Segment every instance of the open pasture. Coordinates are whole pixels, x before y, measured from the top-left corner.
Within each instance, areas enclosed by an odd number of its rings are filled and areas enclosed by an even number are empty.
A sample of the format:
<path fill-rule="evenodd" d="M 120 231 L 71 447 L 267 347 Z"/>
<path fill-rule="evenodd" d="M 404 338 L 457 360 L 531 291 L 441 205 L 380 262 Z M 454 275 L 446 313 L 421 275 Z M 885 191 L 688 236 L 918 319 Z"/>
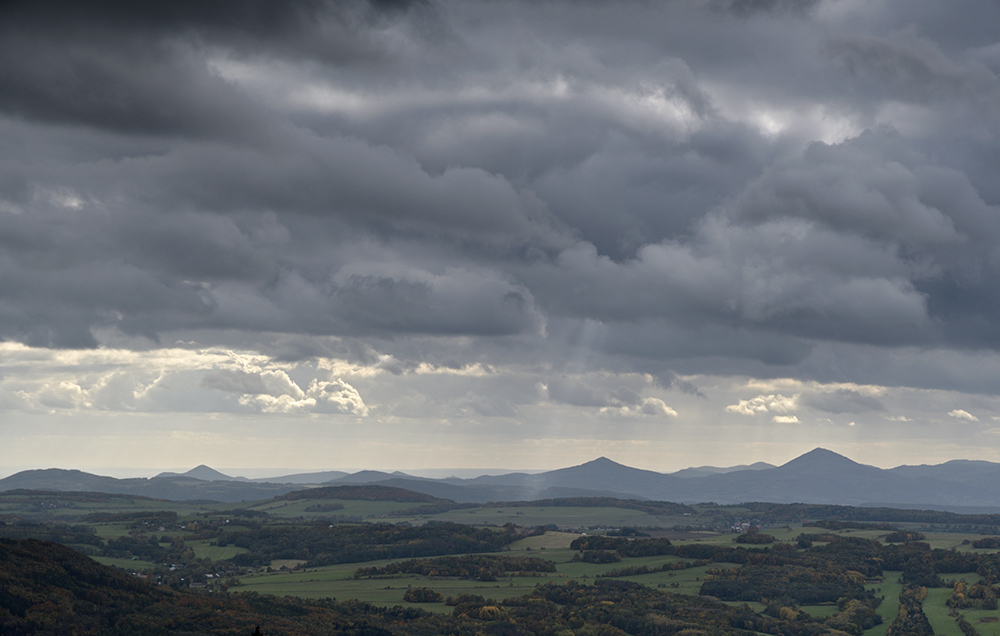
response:
<path fill-rule="evenodd" d="M 523 551 L 529 552 L 534 550 L 569 549 L 572 541 L 581 535 L 579 533 L 547 531 L 544 534 L 526 537 L 513 543 L 508 546 L 509 550 L 514 552 Z"/>
<path fill-rule="evenodd" d="M 185 542 L 185 545 L 193 550 L 195 557 L 199 559 L 206 558 L 214 561 L 230 559 L 238 554 L 247 552 L 246 549 L 235 546 L 226 546 L 222 547 L 215 545 L 211 545 L 212 542 L 207 540 L 193 540 Z"/>
<path fill-rule="evenodd" d="M 965 616 L 966 620 L 971 624 L 981 636 L 1000 636 L 1000 620 L 997 620 L 1000 616 L 996 610 L 987 610 L 967 609 L 960 612 Z"/>
<path fill-rule="evenodd" d="M 952 587 L 943 588 L 927 588 L 927 597 L 923 604 L 923 608 L 936 634 L 946 636 L 962 636 L 961 630 L 953 617 L 949 616 L 946 601 L 952 593 Z M 964 609 L 960 611 L 981 636 L 1000 636 L 1000 621 L 983 621 L 980 619 L 1000 619 L 1000 612 L 995 610 Z M 946 581 L 964 580 L 971 585 L 983 578 L 975 572 L 968 573 L 943 575 Z"/>
<path fill-rule="evenodd" d="M 954 549 L 958 551 L 978 553 L 996 552 L 998 550 L 976 549 L 971 546 L 971 542 L 984 537 L 980 534 L 953 533 L 937 532 L 925 532 L 926 539 L 925 540 L 931 547 L 937 549 L 950 550 Z M 952 578 L 950 574 L 947 578 Z"/>
<path fill-rule="evenodd" d="M 885 636 L 889 626 L 898 614 L 899 604 L 899 595 L 904 586 L 899 582 L 902 573 L 898 571 L 884 571 L 882 582 L 867 584 L 866 588 L 875 592 L 877 596 L 883 596 L 884 600 L 876 609 L 877 613 L 883 618 L 883 623 L 865 632 L 865 636 Z"/>
<path fill-rule="evenodd" d="M 698 595 L 702 584 L 706 578 L 708 570 L 726 567 L 727 564 L 713 563 L 708 565 L 681 570 L 636 575 L 617 578 L 642 584 L 648 587 L 659 588 L 669 592 L 690 595 Z M 679 560 L 675 557 L 653 557 L 651 558 L 623 559 L 617 566 L 641 565 L 646 564 L 652 567 L 661 563 Z"/>
<path fill-rule="evenodd" d="M 805 605 L 801 606 L 801 609 L 808 613 L 810 616 L 818 618 L 827 618 L 835 614 L 839 611 L 839 607 L 835 604 L 831 603 L 832 604 L 818 605 Z"/>
<path fill-rule="evenodd" d="M 948 613 L 949 609 L 945 603 L 952 591 L 950 588 L 928 588 L 926 598 L 923 604 L 923 610 L 931 624 L 935 634 L 939 636 L 962 636 L 962 632 L 955 620 Z M 955 578 L 968 578 L 960 575 Z"/>
<path fill-rule="evenodd" d="M 436 590 L 446 597 L 466 593 L 501 599 L 514 597 L 529 593 L 538 583 L 574 581 L 591 582 L 601 574 L 623 567 L 646 565 L 651 568 L 681 559 L 671 556 L 626 558 L 616 563 L 596 564 L 573 560 L 578 551 L 563 547 L 541 549 L 540 545 L 529 553 L 533 556 L 556 562 L 556 572 L 525 576 L 500 576 L 497 581 L 480 581 L 447 577 L 433 577 L 406 574 L 383 577 L 354 578 L 355 571 L 362 566 L 381 566 L 394 561 L 346 564 L 286 572 L 277 572 L 241 577 L 241 585 L 232 590 L 318 598 L 356 599 L 386 606 L 404 604 L 402 597 L 408 587 L 426 587 Z M 653 573 L 622 578 L 666 591 L 696 595 L 708 569 L 719 567 L 719 563 L 685 570 Z M 451 611 L 443 604 L 413 604 L 432 611 Z M 557 536 L 558 544 L 567 544 L 567 536 Z M 541 537 L 529 537 L 525 542 Z"/>
<path fill-rule="evenodd" d="M 406 603 L 402 598 L 409 587 L 430 587 L 446 597 L 464 593 L 479 595 L 500 600 L 527 594 L 538 584 L 560 577 L 555 575 L 536 577 L 511 577 L 492 582 L 483 582 L 451 578 L 430 578 L 413 575 L 397 577 L 353 580 L 353 576 L 346 578 L 331 578 L 324 576 L 322 570 L 307 572 L 273 573 L 242 580 L 242 585 L 231 590 L 235 592 L 246 591 L 279 595 L 291 595 L 306 598 L 335 598 L 339 600 L 356 599 L 383 606 L 412 605 L 431 611 L 450 612 L 452 608 L 441 603 Z"/>

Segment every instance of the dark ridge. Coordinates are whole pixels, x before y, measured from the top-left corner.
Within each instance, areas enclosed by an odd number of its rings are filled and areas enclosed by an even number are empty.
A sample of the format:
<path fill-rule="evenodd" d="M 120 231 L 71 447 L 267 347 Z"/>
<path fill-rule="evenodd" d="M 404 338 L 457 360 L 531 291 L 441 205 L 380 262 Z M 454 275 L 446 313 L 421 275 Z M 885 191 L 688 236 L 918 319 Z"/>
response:
<path fill-rule="evenodd" d="M 284 500 L 323 499 L 327 498 L 338 499 L 374 501 L 417 502 L 434 503 L 448 501 L 436 497 L 395 487 L 379 485 L 347 485 L 343 486 L 330 486 L 314 488 L 288 493 L 275 498 Z"/>

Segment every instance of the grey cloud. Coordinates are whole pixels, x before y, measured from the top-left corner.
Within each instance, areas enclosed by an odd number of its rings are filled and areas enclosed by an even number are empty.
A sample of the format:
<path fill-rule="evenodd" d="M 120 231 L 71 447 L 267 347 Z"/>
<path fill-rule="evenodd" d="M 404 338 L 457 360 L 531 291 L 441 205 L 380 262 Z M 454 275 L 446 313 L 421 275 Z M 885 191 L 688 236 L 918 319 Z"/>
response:
<path fill-rule="evenodd" d="M 848 413 L 862 413 L 885 410 L 884 406 L 880 400 L 876 398 L 851 389 L 839 389 L 833 392 L 807 394 L 799 398 L 802 404 L 822 411 L 835 414 Z"/>
<path fill-rule="evenodd" d="M 556 402 L 575 406 L 594 407 L 606 407 L 639 406 L 643 404 L 643 398 L 634 390 L 625 386 L 604 386 L 599 382 L 595 383 L 573 376 L 552 376 L 546 379 L 545 384 L 548 398 Z"/>
<path fill-rule="evenodd" d="M 226 49 L 241 57 L 274 54 L 296 58 L 315 58 L 332 65 L 386 65 L 394 55 L 389 44 L 382 41 L 383 22 L 410 6 L 421 6 L 428 13 L 424 2 L 332 2 L 321 0 L 291 3 L 261 0 L 249 2 L 179 2 L 148 6 L 116 1 L 81 4 L 56 1 L 3 3 L 0 12 L 0 111 L 31 120 L 91 126 L 121 133 L 184 137 L 257 143 L 265 141 L 272 123 L 261 109 L 215 73 L 206 62 L 206 53 Z"/>
<path fill-rule="evenodd" d="M 884 241 L 898 241 L 908 245 L 954 243 L 961 241 L 952 221 L 942 210 L 923 203 L 924 187 L 918 175 L 897 161 L 880 156 L 879 152 L 861 143 L 849 142 L 838 146 L 815 144 L 809 147 L 800 160 L 791 165 L 774 168 L 752 183 L 735 204 L 740 218 L 750 221 L 781 217 L 804 218 L 827 226 L 835 231 L 854 233 Z"/>
<path fill-rule="evenodd" d="M 492 280 L 457 272 L 451 275 L 422 280 L 366 275 L 352 275 L 336 290 L 336 301 L 355 330 L 370 333 L 387 332 L 456 333 L 463 332 L 481 335 L 503 335 L 541 329 L 543 317 L 536 313 L 531 293 L 501 280 Z"/>
<path fill-rule="evenodd" d="M 951 101 L 964 98 L 989 99 L 995 104 L 1000 94 L 1000 83 L 994 71 L 975 59 L 953 60 L 933 42 L 920 38 L 912 28 L 879 37 L 869 36 L 837 40 L 831 44 L 831 51 L 853 77 L 864 83 L 869 91 L 876 91 L 894 97 L 917 101 Z"/>
<path fill-rule="evenodd" d="M 983 25 L 996 8 L 972 2 L 947 15 L 927 2 L 856 5 L 768 1 L 686 3 L 382 3 L 178 2 L 143 11 L 130 3 L 5 3 L 0 55 L 0 337 L 48 346 L 94 347 L 122 334 L 126 343 L 197 334 L 209 343 L 241 338 L 286 361 L 335 356 L 403 375 L 422 363 L 462 369 L 469 361 L 560 365 L 570 357 L 596 369 L 643 370 L 686 392 L 671 374 L 695 371 L 842 374 L 826 346 L 1000 348 L 996 333 L 1000 186 L 995 185 L 998 59 Z M 639 406 L 638 395 L 555 383 L 553 400 Z M 470 413 L 503 412 L 472 400 Z"/>
<path fill-rule="evenodd" d="M 267 123 L 263 116 L 222 80 L 209 74 L 201 61 L 157 44 L 135 42 L 124 50 L 81 47 L 72 51 L 63 43 L 38 38 L 36 34 L 13 34 L 4 32 L 0 52 L 0 111 L 30 119 L 60 124 L 82 124 L 117 132 L 227 139 L 256 138 Z"/>
<path fill-rule="evenodd" d="M 414 9 L 428 8 L 428 4 L 422 0 L 307 0 L 291 3 L 274 0 L 222 0 L 210 3 L 187 0 L 147 6 L 120 0 L 104 0 L 83 5 L 68 0 L 46 0 L 31 2 L 15 0 L 0 7 L 5 23 L 20 30 L 57 34 L 63 38 L 75 36 L 85 40 L 122 42 L 133 36 L 147 40 L 166 36 L 189 37 L 196 41 L 219 41 L 242 50 L 257 51 L 261 49 L 276 50 L 284 54 L 300 55 L 341 63 L 364 58 L 377 52 L 379 48 L 359 33 L 359 27 L 375 27 L 380 21 Z"/>
<path fill-rule="evenodd" d="M 682 378 L 674 371 L 667 371 L 659 370 L 651 374 L 659 385 L 665 388 L 676 388 L 685 394 L 694 395 L 703 398 L 707 397 L 697 385 L 692 382 Z"/>
<path fill-rule="evenodd" d="M 648 320 L 632 324 L 612 323 L 601 326 L 595 331 L 591 345 L 603 352 L 642 359 L 667 360 L 680 373 L 706 373 L 724 363 L 730 373 L 769 376 L 775 373 L 774 367 L 794 367 L 804 362 L 810 355 L 813 346 L 808 340 L 764 331 L 707 324 L 700 327 L 690 326 L 685 327 L 658 321 Z"/>
<path fill-rule="evenodd" d="M 908 278 L 911 270 L 892 249 L 861 238 L 836 233 L 805 224 L 778 222 L 746 228 L 717 218 L 706 223 L 692 244 L 666 243 L 644 247 L 635 260 L 619 264 L 597 254 L 591 246 L 582 246 L 563 253 L 554 267 L 537 270 L 537 283 L 547 290 L 542 296 L 548 309 L 572 316 L 628 321 L 658 319 L 686 325 L 705 320 L 723 325 L 742 324 L 756 329 L 841 340 L 908 342 L 928 338 L 932 332 L 923 297 Z"/>
<path fill-rule="evenodd" d="M 807 0 L 803 1 L 795 0 L 713 0 L 712 5 L 723 11 L 727 11 L 742 15 L 750 15 L 761 12 L 776 12 L 805 13 L 820 4 L 820 0 Z"/>
<path fill-rule="evenodd" d="M 455 167 L 433 176 L 402 153 L 349 138 L 320 139 L 308 134 L 290 133 L 282 137 L 281 145 L 267 152 L 212 145 L 190 146 L 180 145 L 170 151 L 113 163 L 103 162 L 75 167 L 82 177 L 78 189 L 98 200 L 133 197 L 156 210 L 196 210 L 207 214 L 270 213 L 292 213 L 315 218 L 335 228 L 357 228 L 372 232 L 414 233 L 516 245 L 531 241 L 545 245 L 565 243 L 558 225 L 532 196 L 519 193 L 507 180 L 476 168 Z"/>
<path fill-rule="evenodd" d="M 203 387 L 234 393 L 281 395 L 288 392 L 291 382 L 275 382 L 276 378 L 272 376 L 265 377 L 259 372 L 253 372 L 234 370 L 215 370 L 204 375 L 201 382 Z"/>
<path fill-rule="evenodd" d="M 513 404 L 501 397 L 481 395 L 470 395 L 465 398 L 456 401 L 455 410 L 457 415 L 464 416 L 471 414 L 487 417 L 495 417 L 514 418 L 520 415 L 519 409 Z"/>
<path fill-rule="evenodd" d="M 287 241 L 286 230 L 269 218 L 238 218 L 182 212 L 174 215 L 129 216 L 122 219 L 120 224 L 110 230 L 120 236 L 120 246 L 129 250 L 130 261 L 142 263 L 150 268 L 192 280 L 265 280 L 272 277 L 277 268 L 274 253 L 266 249 L 269 245 L 274 248 Z"/>

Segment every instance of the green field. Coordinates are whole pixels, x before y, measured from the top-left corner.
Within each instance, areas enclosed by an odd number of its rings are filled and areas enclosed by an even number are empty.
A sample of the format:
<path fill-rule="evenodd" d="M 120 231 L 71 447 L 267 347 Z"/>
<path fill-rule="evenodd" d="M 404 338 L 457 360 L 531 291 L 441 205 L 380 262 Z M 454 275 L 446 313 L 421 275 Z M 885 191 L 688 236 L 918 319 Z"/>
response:
<path fill-rule="evenodd" d="M 536 585 L 560 577 L 552 575 L 537 578 L 525 577 L 514 577 L 493 582 L 480 582 L 456 579 L 432 579 L 414 576 L 382 579 L 353 579 L 353 573 L 347 577 L 340 577 L 321 568 L 315 571 L 287 573 L 276 573 L 241 579 L 240 587 L 232 588 L 233 592 L 250 591 L 279 595 L 290 595 L 308 598 L 358 599 L 382 606 L 405 605 L 416 605 L 432 611 L 450 612 L 451 608 L 442 603 L 434 604 L 423 603 L 415 604 L 403 602 L 403 596 L 409 587 L 431 587 L 447 597 L 463 593 L 475 594 L 500 600 L 529 593 Z"/>
<path fill-rule="evenodd" d="M 384 606 L 403 604 L 402 597 L 408 587 L 426 587 L 436 590 L 446 597 L 462 593 L 470 593 L 498 599 L 504 599 L 529 593 L 538 584 L 553 581 L 593 581 L 598 575 L 623 567 L 644 565 L 653 567 L 682 560 L 673 556 L 626 558 L 617 563 L 595 564 L 572 560 L 579 552 L 566 547 L 575 535 L 568 533 L 548 533 L 540 536 L 523 539 L 512 545 L 512 552 L 534 556 L 556 562 L 556 573 L 541 573 L 536 576 L 510 576 L 487 582 L 445 577 L 429 577 L 414 575 L 354 579 L 354 573 L 362 564 L 346 564 L 297 571 L 262 574 L 240 578 L 241 585 L 232 590 L 317 598 L 357 599 Z M 721 566 L 718 562 L 709 565 L 685 570 L 652 573 L 621 578 L 668 591 L 696 595 L 708 570 Z M 381 566 L 393 561 L 377 561 L 363 564 L 367 566 Z M 438 605 L 439 611 L 451 611 L 443 605 Z M 435 610 L 427 604 L 417 604 L 426 609 Z"/>
<path fill-rule="evenodd" d="M 923 608 L 936 634 L 947 636 L 960 636 L 963 635 L 954 618 L 948 615 L 948 608 L 945 603 L 953 590 L 949 588 L 928 588 L 927 595 Z M 960 611 L 979 633 L 983 636 L 1000 636 L 1000 622 L 979 622 L 983 618 L 1000 618 L 1000 611 L 994 610 L 983 610 L 968 609 Z M 947 575 L 948 580 L 964 580 L 969 583 L 974 583 L 982 578 L 976 573 Z"/>
<path fill-rule="evenodd" d="M 581 535 L 578 533 L 549 531 L 543 534 L 534 536 L 530 536 L 512 543 L 508 548 L 512 551 L 523 551 L 542 550 L 564 548 L 569 548 L 572 541 Z"/>
<path fill-rule="evenodd" d="M 246 549 L 234 546 L 230 546 L 220 547 L 212 544 L 207 540 L 197 540 L 193 541 L 186 541 L 185 545 L 193 550 L 196 558 L 207 558 L 214 561 L 230 559 L 238 554 L 247 552 Z"/>
<path fill-rule="evenodd" d="M 807 612 L 810 616 L 818 618 L 826 618 L 833 615 L 838 612 L 839 608 L 836 604 L 829 604 L 825 605 L 805 605 L 801 606 L 801 609 Z"/>
<path fill-rule="evenodd" d="M 963 636 L 954 618 L 948 615 L 948 608 L 945 603 L 952 591 L 950 588 L 928 588 L 926 598 L 923 604 L 923 609 L 933 628 L 936 635 L 943 636 Z"/>
<path fill-rule="evenodd" d="M 877 596 L 884 596 L 883 600 L 877 609 L 878 614 L 882 617 L 883 623 L 865 632 L 867 636 L 885 636 L 889 627 L 898 614 L 899 604 L 899 595 L 903 588 L 899 580 L 902 573 L 895 571 L 884 571 L 882 582 L 865 586 L 870 590 L 875 591 Z"/>
<path fill-rule="evenodd" d="M 966 610 L 962 610 L 961 614 L 965 616 L 966 620 L 974 627 L 981 636 L 1000 636 L 1000 621 L 996 620 L 1000 617 L 1000 613 L 995 610 L 981 610 L 970 609 Z M 984 621 L 983 619 L 993 619 Z"/>

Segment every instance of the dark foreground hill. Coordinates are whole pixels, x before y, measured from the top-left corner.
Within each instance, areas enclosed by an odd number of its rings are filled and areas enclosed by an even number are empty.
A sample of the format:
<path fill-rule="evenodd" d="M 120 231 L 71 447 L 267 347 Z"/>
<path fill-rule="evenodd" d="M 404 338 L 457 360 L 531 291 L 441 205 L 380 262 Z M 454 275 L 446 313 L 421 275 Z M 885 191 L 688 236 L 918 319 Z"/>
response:
<path fill-rule="evenodd" d="M 89 634 L 104 633 L 119 624 L 123 618 L 174 598 L 176 594 L 165 588 L 158 588 L 116 569 L 103 566 L 71 549 L 54 543 L 30 540 L 24 541 L 0 539 L 0 634 L 68 633 Z"/>
<path fill-rule="evenodd" d="M 59 469 L 25 471 L 0 480 L 0 491 L 19 489 L 104 492 L 176 500 L 207 500 L 229 502 L 267 499 L 310 486 L 360 484 L 376 484 L 403 489 L 460 503 L 479 503 L 575 497 L 607 497 L 692 503 L 709 502 L 728 504 L 755 501 L 779 503 L 810 503 L 860 506 L 867 505 L 931 508 L 961 512 L 1000 512 L 1000 463 L 958 460 L 935 466 L 902 466 L 888 470 L 861 464 L 831 451 L 817 448 L 778 467 L 760 463 L 731 469 L 706 467 L 669 474 L 629 467 L 603 457 L 580 465 L 536 474 L 516 473 L 471 478 L 426 479 L 395 472 L 363 471 L 349 475 L 338 473 L 313 473 L 316 479 L 338 476 L 322 483 L 290 482 L 286 475 L 284 483 L 238 480 L 203 466 L 184 474 L 162 474 L 150 479 L 118 479 Z M 218 479 L 195 479 L 194 474 Z"/>
<path fill-rule="evenodd" d="M 386 612 L 360 603 L 341 603 L 277 598 L 253 594 L 234 597 L 223 597 L 180 592 L 153 584 L 114 568 L 104 566 L 65 546 L 44 541 L 0 539 L 0 634 L 7 636 L 67 635 L 88 636 L 153 636 L 178 635 L 249 636 L 257 625 L 266 626 L 264 633 L 271 635 L 328 634 L 388 636 Z"/>

